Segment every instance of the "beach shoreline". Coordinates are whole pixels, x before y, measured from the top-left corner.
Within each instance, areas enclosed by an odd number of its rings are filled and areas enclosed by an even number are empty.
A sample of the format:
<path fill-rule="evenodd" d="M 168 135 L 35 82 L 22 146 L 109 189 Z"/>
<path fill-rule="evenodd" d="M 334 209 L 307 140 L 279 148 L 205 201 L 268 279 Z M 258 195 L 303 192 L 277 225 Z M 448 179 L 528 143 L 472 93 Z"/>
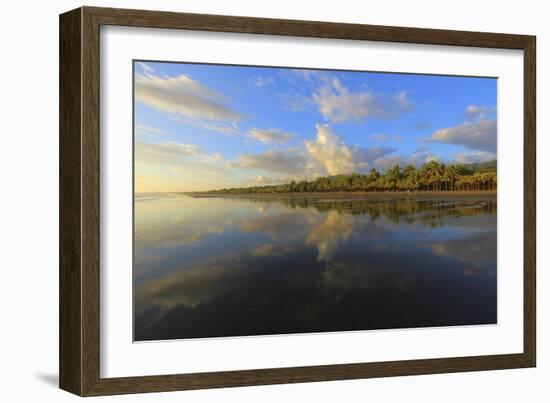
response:
<path fill-rule="evenodd" d="M 224 193 L 192 192 L 178 192 L 176 193 L 198 198 L 213 198 L 217 197 L 230 198 L 255 198 L 259 199 L 272 198 L 318 198 L 327 199 L 331 198 L 342 199 L 364 199 L 381 200 L 404 199 L 442 199 L 446 200 L 467 199 L 473 199 L 496 200 L 497 196 L 497 190 L 490 191 L 428 191 L 406 192 L 400 191 L 376 192 L 297 192 L 275 193 L 238 193 L 240 194 Z"/>

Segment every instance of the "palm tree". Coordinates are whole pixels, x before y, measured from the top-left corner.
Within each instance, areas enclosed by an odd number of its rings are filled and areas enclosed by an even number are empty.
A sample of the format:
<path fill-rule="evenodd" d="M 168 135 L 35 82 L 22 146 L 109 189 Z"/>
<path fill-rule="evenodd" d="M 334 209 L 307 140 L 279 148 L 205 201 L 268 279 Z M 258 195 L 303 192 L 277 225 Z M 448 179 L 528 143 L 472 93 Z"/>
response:
<path fill-rule="evenodd" d="M 403 171 L 403 175 L 405 179 L 403 186 L 404 189 L 413 190 L 417 190 L 418 184 L 418 174 L 416 169 L 413 164 L 408 164 Z"/>
<path fill-rule="evenodd" d="M 400 181 L 402 176 L 401 174 L 400 167 L 399 165 L 395 165 L 387 171 L 385 176 L 387 180 L 387 183 L 390 189 L 395 191 L 399 182 Z"/>
<path fill-rule="evenodd" d="M 446 165 L 444 169 L 443 177 L 448 186 L 446 190 L 454 191 L 454 187 L 457 175 L 457 170 L 455 166 L 453 165 Z"/>
<path fill-rule="evenodd" d="M 428 184 L 429 190 L 440 190 L 440 184 L 443 173 L 443 167 L 438 160 L 434 159 L 423 165 L 422 170 L 423 170 L 423 174 L 426 178 Z"/>
<path fill-rule="evenodd" d="M 392 191 L 402 190 L 443 191 L 454 191 L 461 190 L 468 191 L 485 190 L 489 191 L 497 189 L 497 172 L 494 166 L 481 169 L 465 165 L 444 165 L 435 159 L 424 164 L 418 169 L 410 163 L 402 171 L 399 165 L 393 166 L 383 175 L 375 169 L 371 169 L 367 175 L 354 173 L 325 177 L 319 177 L 311 181 L 302 180 L 272 185 L 220 189 L 210 191 L 214 193 L 245 194 L 257 194 L 295 192 L 373 191 L 387 190 Z"/>

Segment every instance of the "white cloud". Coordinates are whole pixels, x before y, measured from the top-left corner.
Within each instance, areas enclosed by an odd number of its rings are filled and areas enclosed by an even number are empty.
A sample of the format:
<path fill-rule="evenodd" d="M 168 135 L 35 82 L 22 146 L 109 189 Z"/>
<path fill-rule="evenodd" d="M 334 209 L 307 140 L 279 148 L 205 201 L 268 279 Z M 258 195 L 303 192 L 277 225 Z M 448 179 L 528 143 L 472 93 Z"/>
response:
<path fill-rule="evenodd" d="M 295 134 L 282 131 L 278 129 L 264 129 L 252 128 L 248 133 L 248 137 L 258 141 L 264 144 L 268 144 L 283 143 L 287 142 L 291 140 L 295 137 Z"/>
<path fill-rule="evenodd" d="M 135 126 L 135 130 L 136 134 L 140 134 L 144 135 L 151 134 L 163 134 L 163 131 L 157 128 L 144 125 L 139 125 L 139 124 Z"/>
<path fill-rule="evenodd" d="M 309 97 L 304 96 L 299 92 L 289 92 L 278 95 L 279 97 L 283 105 L 282 105 L 284 109 L 293 112 L 302 112 L 310 110 L 315 104 Z"/>
<path fill-rule="evenodd" d="M 261 77 L 256 77 L 254 80 L 254 85 L 258 87 L 262 87 L 273 84 L 274 83 L 274 79 L 271 77 L 263 77 L 259 76 Z"/>
<path fill-rule="evenodd" d="M 485 231 L 456 239 L 452 239 L 444 241 L 434 242 L 428 244 L 434 254 L 441 256 L 450 257 L 457 259 L 462 262 L 465 274 L 474 274 L 484 272 L 494 272 L 495 268 L 494 263 L 494 258 L 497 252 L 497 235 L 496 231 Z"/>
<path fill-rule="evenodd" d="M 413 151 L 409 154 L 392 155 L 379 158 L 373 164 L 375 168 L 383 172 L 392 167 L 399 164 L 402 168 L 410 164 L 418 167 L 433 160 L 442 160 L 438 155 L 433 153 L 429 148 L 425 147 Z M 477 151 L 466 153 L 461 153 L 455 154 L 454 160 L 449 163 L 456 163 L 467 164 L 481 162 L 491 161 L 496 159 L 496 154 L 491 152 Z"/>
<path fill-rule="evenodd" d="M 388 147 L 386 146 L 382 147 L 378 146 L 376 147 L 363 148 L 357 147 L 353 147 L 353 152 L 354 160 L 358 169 L 355 171 L 363 170 L 372 165 L 379 159 L 391 154 L 397 150 L 395 147 Z"/>
<path fill-rule="evenodd" d="M 302 80 L 309 82 L 316 80 L 321 81 L 326 81 L 331 77 L 326 72 L 321 70 L 303 69 L 292 69 L 287 71 Z M 288 77 L 286 69 L 283 74 Z"/>
<path fill-rule="evenodd" d="M 178 191 L 205 190 L 226 187 L 236 183 L 233 173 L 224 166 L 225 161 L 219 153 L 207 153 L 196 145 L 172 142 L 158 143 L 148 143 L 136 141 L 135 146 L 135 177 L 136 191 L 140 192 L 161 191 Z"/>
<path fill-rule="evenodd" d="M 154 72 L 154 68 L 147 64 L 143 62 L 136 62 L 142 69 L 144 73 L 149 74 L 153 73 Z"/>
<path fill-rule="evenodd" d="M 217 153 L 207 153 L 196 145 L 173 142 L 157 143 L 153 143 L 135 142 L 135 160 L 136 164 L 178 169 L 190 167 L 192 163 L 204 168 L 207 165 L 223 169 L 224 160 L 221 154 Z"/>
<path fill-rule="evenodd" d="M 421 163 L 429 162 L 431 160 L 435 159 L 439 159 L 436 155 L 432 153 L 431 149 L 428 147 L 422 147 L 415 150 L 410 153 L 410 163 L 416 164 Z"/>
<path fill-rule="evenodd" d="M 324 166 L 328 174 L 332 175 L 350 173 L 354 171 L 355 167 L 351 150 L 337 135 L 332 132 L 328 126 L 316 124 L 317 134 L 316 141 L 305 141 L 306 151 Z"/>
<path fill-rule="evenodd" d="M 466 153 L 460 153 L 455 156 L 457 162 L 459 163 L 466 164 L 483 162 L 495 160 L 496 158 L 496 154 L 491 152 L 476 151 L 478 152 Z"/>
<path fill-rule="evenodd" d="M 322 86 L 313 94 L 312 99 L 320 111 L 326 119 L 332 122 L 357 121 L 362 121 L 369 118 L 391 119 L 411 109 L 411 103 L 404 91 L 393 95 L 376 94 L 368 91 L 358 92 L 352 92 L 342 84 L 338 78 L 332 77 Z"/>
<path fill-rule="evenodd" d="M 404 166 L 404 160 L 402 156 L 396 155 L 391 155 L 393 156 L 386 157 L 382 157 L 377 159 L 374 164 L 374 168 L 375 168 L 383 172 L 387 171 L 390 168 L 396 165 Z"/>
<path fill-rule="evenodd" d="M 299 175 L 305 171 L 308 163 L 303 155 L 287 153 L 282 151 L 277 151 L 271 150 L 261 154 L 246 154 L 239 156 L 235 162 L 229 164 L 229 166 L 260 170 L 273 173 L 281 173 L 295 175 Z"/>
<path fill-rule="evenodd" d="M 136 163 L 144 164 L 163 165 L 173 165 L 189 157 L 195 157 L 205 154 L 197 145 L 177 143 L 176 142 L 156 143 L 151 143 L 135 142 L 135 159 Z"/>
<path fill-rule="evenodd" d="M 227 106 L 223 95 L 205 86 L 188 76 L 183 74 L 172 77 L 165 76 L 161 77 L 149 73 L 141 75 L 137 75 L 135 81 L 135 100 L 167 113 L 181 116 L 188 121 L 193 121 L 197 124 L 211 125 L 211 129 L 216 130 L 215 122 L 235 122 L 242 119 L 243 115 Z"/>
<path fill-rule="evenodd" d="M 317 133 L 315 141 L 305 141 L 306 150 L 310 156 L 323 166 L 329 175 L 345 174 L 354 172 L 363 171 L 372 164 L 379 158 L 394 152 L 396 149 L 392 147 L 375 147 L 365 148 L 346 145 L 344 141 L 327 126 L 328 125 L 316 125 Z"/>
<path fill-rule="evenodd" d="M 276 180 L 270 177 L 262 176 L 264 175 L 259 175 L 253 180 L 258 184 L 265 185 L 274 183 Z"/>
<path fill-rule="evenodd" d="M 287 148 L 283 150 L 272 150 L 259 154 L 248 154 L 240 155 L 235 161 L 226 163 L 227 168 L 243 168 L 260 171 L 252 182 L 261 183 L 289 182 L 291 180 L 310 180 L 320 176 L 343 174 L 364 171 L 378 159 L 394 152 L 397 148 L 391 147 L 375 147 L 365 148 L 347 145 L 337 134 L 332 131 L 328 125 L 317 124 L 316 129 L 316 139 L 308 141 L 304 141 L 303 146 Z M 263 174 L 278 174 L 276 180 L 272 179 L 270 175 Z"/>
<path fill-rule="evenodd" d="M 375 168 L 383 172 L 396 165 L 400 165 L 400 167 L 404 167 L 407 165 L 411 164 L 415 166 L 419 166 L 432 160 L 439 160 L 440 158 L 436 155 L 435 155 L 429 148 L 426 147 L 415 150 L 409 154 L 405 154 L 385 156 L 378 158 L 373 164 Z"/>
<path fill-rule="evenodd" d="M 468 118 L 476 120 L 484 120 L 486 119 L 497 110 L 496 109 L 495 107 L 491 107 L 474 105 L 468 105 L 467 109 L 466 110 L 466 114 Z"/>
<path fill-rule="evenodd" d="M 423 140 L 427 142 L 435 142 L 459 145 L 476 150 L 496 153 L 497 131 L 497 124 L 495 120 L 482 120 L 475 122 L 467 122 L 458 126 L 441 129 L 433 133 L 431 137 Z"/>
<path fill-rule="evenodd" d="M 178 270 L 161 275 L 148 283 L 146 286 L 137 287 L 135 296 L 137 312 L 143 312 L 144 305 L 153 306 L 160 311 L 160 316 L 166 311 L 178 305 L 193 307 L 207 303 L 214 298 L 234 288 L 243 281 L 241 276 L 250 271 L 251 266 L 247 266 L 239 262 L 234 255 L 233 254 L 218 255 L 198 264 L 185 266 L 185 270 Z"/>
<path fill-rule="evenodd" d="M 239 132 L 239 128 L 235 122 L 230 123 L 218 122 L 204 120 L 200 120 L 187 118 L 182 116 L 170 115 L 173 120 L 178 123 L 193 127 L 196 127 L 217 132 L 228 135 L 237 133 Z"/>

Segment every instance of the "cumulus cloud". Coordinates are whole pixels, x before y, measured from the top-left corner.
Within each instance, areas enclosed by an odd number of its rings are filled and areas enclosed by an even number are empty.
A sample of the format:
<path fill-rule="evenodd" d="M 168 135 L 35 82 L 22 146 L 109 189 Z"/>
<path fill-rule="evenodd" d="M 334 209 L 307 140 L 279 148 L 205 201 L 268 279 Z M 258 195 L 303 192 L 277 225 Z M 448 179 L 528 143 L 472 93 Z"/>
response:
<path fill-rule="evenodd" d="M 391 119 L 410 110 L 412 105 L 405 92 L 401 92 L 393 95 L 376 94 L 368 91 L 358 92 L 353 92 L 343 85 L 338 78 L 333 77 L 322 86 L 313 94 L 312 99 L 325 118 L 331 122 L 362 121 L 369 118 Z"/>
<path fill-rule="evenodd" d="M 337 135 L 332 132 L 328 126 L 316 124 L 317 134 L 316 141 L 305 141 L 306 150 L 310 155 L 323 164 L 328 174 L 332 175 L 350 173 L 354 171 L 355 167 L 351 150 Z"/>
<path fill-rule="evenodd" d="M 306 141 L 305 144 L 308 154 L 321 164 L 329 175 L 345 174 L 363 170 L 372 164 L 377 159 L 395 151 L 396 149 L 392 147 L 375 147 L 365 148 L 346 145 L 344 141 L 327 126 L 328 125 L 316 125 L 317 133 L 315 141 Z"/>
<path fill-rule="evenodd" d="M 248 137 L 258 141 L 264 144 L 270 144 L 283 143 L 287 142 L 291 140 L 295 137 L 295 134 L 282 131 L 278 129 L 264 129 L 252 128 L 248 133 Z"/>
<path fill-rule="evenodd" d="M 242 119 L 243 115 L 228 106 L 224 96 L 186 75 L 182 74 L 172 77 L 165 76 L 161 77 L 153 74 L 149 71 L 145 74 L 137 75 L 135 81 L 135 96 L 137 101 L 167 113 L 182 117 L 197 124 L 203 122 L 215 130 L 217 126 L 211 122 L 235 122 Z"/>
<path fill-rule="evenodd" d="M 327 125 L 317 124 L 316 129 L 316 136 L 314 140 L 307 140 L 299 147 L 294 147 L 283 150 L 272 150 L 259 154 L 242 154 L 234 161 L 226 164 L 231 168 L 244 168 L 262 171 L 269 174 L 259 174 L 254 181 L 263 184 L 294 180 L 310 180 L 319 176 L 345 174 L 364 171 L 378 159 L 394 152 L 397 148 L 393 147 L 381 146 L 365 148 L 353 145 L 349 145 Z M 278 174 L 274 180 L 271 174 Z"/>
<path fill-rule="evenodd" d="M 471 119 L 478 120 L 485 120 L 495 112 L 496 112 L 496 108 L 495 107 L 491 107 L 474 105 L 468 105 L 466 111 L 466 116 Z"/>
<path fill-rule="evenodd" d="M 441 129 L 432 134 L 432 136 L 423 141 L 434 143 L 443 143 L 459 145 L 475 150 L 496 153 L 497 133 L 497 124 L 495 120 L 482 120 L 474 122 L 467 122 L 457 126 Z"/>

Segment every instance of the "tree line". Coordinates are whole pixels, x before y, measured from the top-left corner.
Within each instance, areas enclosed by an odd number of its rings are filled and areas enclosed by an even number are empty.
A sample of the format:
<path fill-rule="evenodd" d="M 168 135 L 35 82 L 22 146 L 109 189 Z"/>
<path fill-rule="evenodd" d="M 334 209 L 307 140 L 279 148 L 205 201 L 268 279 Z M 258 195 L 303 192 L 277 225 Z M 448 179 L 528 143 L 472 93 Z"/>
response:
<path fill-rule="evenodd" d="M 432 160 L 418 168 L 411 164 L 402 169 L 399 165 L 393 166 L 384 174 L 373 168 L 366 174 L 359 174 L 355 173 L 325 177 L 319 177 L 312 181 L 294 181 L 284 184 L 222 189 L 210 191 L 209 193 L 245 194 L 252 193 L 279 193 L 310 192 L 358 192 L 381 191 L 482 191 L 497 190 L 497 175 L 495 163 L 480 165 L 443 164 L 436 160 Z"/>
<path fill-rule="evenodd" d="M 497 204 L 496 200 L 489 199 L 481 201 L 479 199 L 462 201 L 458 203 L 442 203 L 439 199 L 427 200 L 419 200 L 407 198 L 398 198 L 380 201 L 374 201 L 370 199 L 335 199 L 319 201 L 314 198 L 307 198 L 280 197 L 276 198 L 250 198 L 248 202 L 261 204 L 270 203 L 282 204 L 294 209 L 300 208 L 305 209 L 312 208 L 321 213 L 336 211 L 343 214 L 360 215 L 368 215 L 373 223 L 381 216 L 397 224 L 401 221 L 409 223 L 419 222 L 431 228 L 444 224 L 441 218 L 449 216 L 475 216 L 485 214 L 495 214 L 497 210 Z"/>

